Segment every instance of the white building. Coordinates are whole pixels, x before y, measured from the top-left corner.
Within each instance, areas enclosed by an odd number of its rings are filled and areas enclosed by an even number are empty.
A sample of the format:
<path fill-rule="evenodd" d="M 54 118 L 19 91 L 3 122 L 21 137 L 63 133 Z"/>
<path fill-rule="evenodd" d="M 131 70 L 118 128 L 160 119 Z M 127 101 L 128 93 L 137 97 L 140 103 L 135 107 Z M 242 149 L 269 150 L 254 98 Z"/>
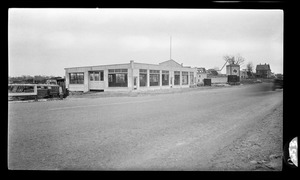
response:
<path fill-rule="evenodd" d="M 131 60 L 130 63 L 107 65 L 77 67 L 65 68 L 66 86 L 69 91 L 78 91 L 87 92 L 92 90 L 115 91 L 147 90 L 154 89 L 183 88 L 187 88 L 191 86 L 196 84 L 197 68 L 186 67 L 182 65 L 171 59 L 158 64 L 153 64 L 137 63 Z"/>

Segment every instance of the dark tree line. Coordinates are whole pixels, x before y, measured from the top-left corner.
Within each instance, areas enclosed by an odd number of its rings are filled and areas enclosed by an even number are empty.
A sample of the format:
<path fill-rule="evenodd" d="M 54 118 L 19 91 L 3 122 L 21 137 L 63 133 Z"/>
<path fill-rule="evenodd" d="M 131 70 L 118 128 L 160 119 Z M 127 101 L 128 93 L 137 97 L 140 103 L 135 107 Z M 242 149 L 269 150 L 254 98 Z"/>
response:
<path fill-rule="evenodd" d="M 11 83 L 24 83 L 37 84 L 42 83 L 40 84 L 46 83 L 46 80 L 49 79 L 56 78 L 55 76 L 51 76 L 37 75 L 33 76 L 27 75 L 21 75 L 23 76 L 9 77 L 8 79 L 10 84 Z"/>

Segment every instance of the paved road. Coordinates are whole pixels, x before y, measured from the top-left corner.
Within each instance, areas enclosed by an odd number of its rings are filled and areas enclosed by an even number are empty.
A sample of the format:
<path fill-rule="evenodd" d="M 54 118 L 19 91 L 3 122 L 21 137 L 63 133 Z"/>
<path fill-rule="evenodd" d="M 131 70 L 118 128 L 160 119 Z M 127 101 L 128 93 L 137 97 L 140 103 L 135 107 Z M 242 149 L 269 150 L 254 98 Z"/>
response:
<path fill-rule="evenodd" d="M 270 91 L 270 84 L 264 83 L 253 85 L 190 91 L 183 93 L 166 94 L 151 96 L 125 97 L 92 98 L 69 99 L 62 101 L 57 101 L 22 103 L 9 103 L 8 149 L 9 153 L 8 165 L 10 169 L 25 169 L 52 170 L 56 169 L 89 170 L 209 170 L 212 157 L 224 147 L 230 144 L 236 139 L 249 131 L 259 121 L 272 112 L 273 109 L 282 104 L 283 95 L 282 90 Z"/>

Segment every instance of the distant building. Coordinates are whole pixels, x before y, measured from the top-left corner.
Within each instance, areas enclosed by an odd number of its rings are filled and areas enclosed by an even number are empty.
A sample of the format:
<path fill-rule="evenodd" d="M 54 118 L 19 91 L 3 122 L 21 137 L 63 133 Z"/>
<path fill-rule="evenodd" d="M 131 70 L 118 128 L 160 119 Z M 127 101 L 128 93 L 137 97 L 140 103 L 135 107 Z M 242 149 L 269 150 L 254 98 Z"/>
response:
<path fill-rule="evenodd" d="M 283 74 L 278 73 L 280 74 L 275 74 L 275 78 L 282 79 L 283 79 Z"/>
<path fill-rule="evenodd" d="M 201 67 L 197 68 L 197 73 L 207 73 L 205 68 L 204 67 Z"/>
<path fill-rule="evenodd" d="M 213 69 L 209 69 L 205 72 L 207 72 L 207 76 L 206 77 L 207 79 L 211 79 L 211 84 L 223 84 L 227 82 L 227 76 L 225 74 L 221 74 L 220 70 Z"/>
<path fill-rule="evenodd" d="M 273 72 L 271 72 L 270 76 L 272 77 L 270 78 L 275 78 L 275 73 Z"/>
<path fill-rule="evenodd" d="M 260 64 L 256 66 L 256 76 L 260 78 L 270 78 L 271 76 L 271 72 L 270 65 L 265 63 L 266 64 Z"/>
<path fill-rule="evenodd" d="M 122 91 L 141 90 L 156 89 L 179 88 L 189 87 L 196 84 L 196 77 L 197 69 L 195 68 L 185 67 L 182 65 L 171 59 L 158 64 L 153 64 L 137 63 L 131 60 L 130 63 L 107 65 L 77 67 L 65 68 L 66 86 L 69 91 L 80 91 L 87 92 L 92 90 L 113 91 Z"/>
<path fill-rule="evenodd" d="M 248 78 L 248 76 L 247 69 L 243 69 L 240 73 L 240 77 L 244 79 Z"/>
<path fill-rule="evenodd" d="M 207 72 L 207 74 L 214 76 L 217 76 L 218 75 L 218 71 L 214 69 L 208 69 Z"/>
<path fill-rule="evenodd" d="M 203 79 L 206 79 L 207 77 L 207 72 L 205 68 L 203 67 L 199 67 L 201 68 L 197 68 L 197 84 L 198 84 L 204 83 Z"/>

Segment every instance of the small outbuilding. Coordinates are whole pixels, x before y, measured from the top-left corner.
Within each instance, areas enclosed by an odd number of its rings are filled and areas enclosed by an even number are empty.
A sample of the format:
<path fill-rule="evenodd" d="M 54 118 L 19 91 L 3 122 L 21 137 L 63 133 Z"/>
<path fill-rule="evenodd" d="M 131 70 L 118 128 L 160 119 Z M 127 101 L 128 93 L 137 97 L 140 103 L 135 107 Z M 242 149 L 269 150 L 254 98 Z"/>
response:
<path fill-rule="evenodd" d="M 229 64 L 231 65 L 227 65 L 226 68 L 226 73 L 227 77 L 229 75 L 236 75 L 240 77 L 240 65 L 234 64 Z"/>

